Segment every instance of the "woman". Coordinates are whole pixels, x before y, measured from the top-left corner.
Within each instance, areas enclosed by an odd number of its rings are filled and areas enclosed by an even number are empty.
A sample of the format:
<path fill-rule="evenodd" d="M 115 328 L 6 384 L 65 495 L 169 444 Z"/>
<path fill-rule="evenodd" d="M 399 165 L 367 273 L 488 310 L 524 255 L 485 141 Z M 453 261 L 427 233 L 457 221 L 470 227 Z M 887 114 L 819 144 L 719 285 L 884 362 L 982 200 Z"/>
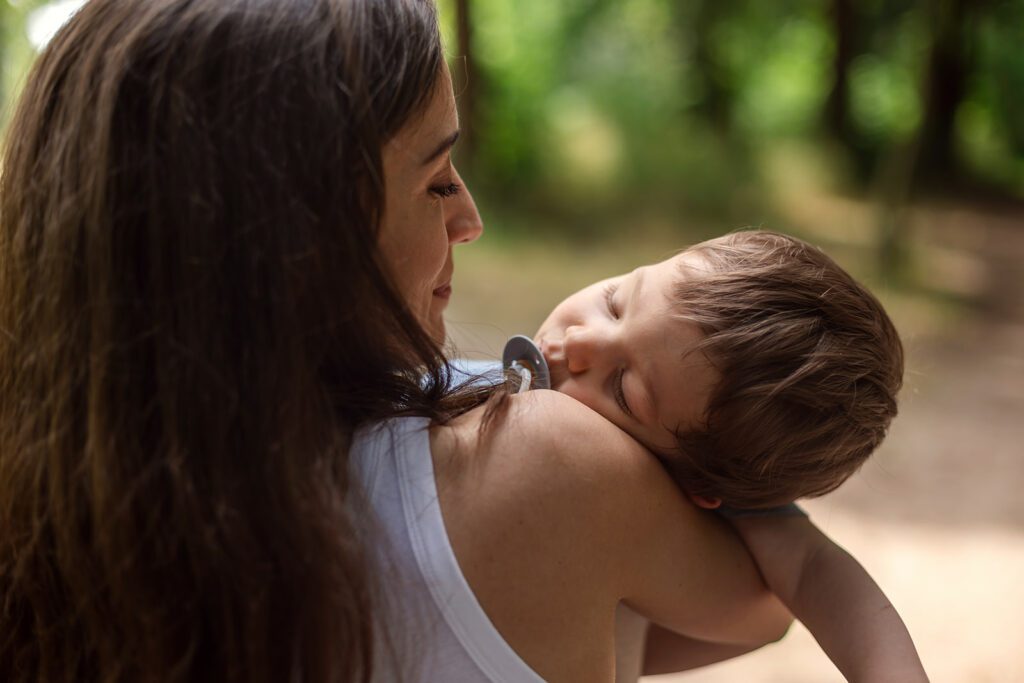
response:
<path fill-rule="evenodd" d="M 764 590 L 747 554 L 732 536 L 685 504 L 651 456 L 612 426 L 568 398 L 546 393 L 510 399 L 488 430 L 477 393 L 451 389 L 440 346 L 452 272 L 451 247 L 479 236 L 481 221 L 448 156 L 458 132 L 450 79 L 444 66 L 432 3 L 427 0 L 92 0 L 55 38 L 34 67 L 9 132 L 0 202 L 0 549 L 0 680 L 167 680 L 322 681 L 377 680 L 492 680 L 512 670 L 512 680 L 599 680 L 611 675 L 613 614 L 620 601 L 680 633 L 752 646 L 780 636 L 789 618 Z M 368 472 L 384 456 L 425 465 L 446 526 L 427 550 L 457 560 L 450 578 L 481 634 L 455 634 L 452 621 L 430 622 L 436 596 L 417 566 L 397 563 L 400 539 L 385 526 Z M 430 656 L 442 640 L 455 649 L 452 661 Z M 415 445 L 385 443 L 384 431 L 407 434 Z M 499 670 L 487 670 L 486 653 L 500 652 Z"/>

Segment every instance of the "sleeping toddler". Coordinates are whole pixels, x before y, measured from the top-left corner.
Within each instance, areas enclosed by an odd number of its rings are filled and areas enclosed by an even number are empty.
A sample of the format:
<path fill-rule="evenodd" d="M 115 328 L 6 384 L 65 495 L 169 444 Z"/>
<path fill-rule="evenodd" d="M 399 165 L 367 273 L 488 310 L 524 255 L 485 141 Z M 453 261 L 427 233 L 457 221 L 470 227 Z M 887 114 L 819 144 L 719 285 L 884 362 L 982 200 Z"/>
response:
<path fill-rule="evenodd" d="M 751 551 L 767 584 L 805 625 L 848 680 L 927 680 L 915 648 L 900 617 L 860 564 L 818 530 L 792 501 L 831 492 L 853 474 L 880 444 L 897 410 L 896 395 L 902 382 L 903 356 L 899 335 L 877 299 L 820 250 L 795 238 L 764 231 L 741 231 L 698 244 L 669 259 L 586 287 L 557 305 L 534 337 L 549 365 L 553 389 L 571 395 L 623 429 L 657 455 L 683 491 L 698 506 L 718 510 L 731 521 Z M 653 626 L 647 631 L 646 673 L 665 673 L 741 654 L 726 646 L 696 643 Z"/>

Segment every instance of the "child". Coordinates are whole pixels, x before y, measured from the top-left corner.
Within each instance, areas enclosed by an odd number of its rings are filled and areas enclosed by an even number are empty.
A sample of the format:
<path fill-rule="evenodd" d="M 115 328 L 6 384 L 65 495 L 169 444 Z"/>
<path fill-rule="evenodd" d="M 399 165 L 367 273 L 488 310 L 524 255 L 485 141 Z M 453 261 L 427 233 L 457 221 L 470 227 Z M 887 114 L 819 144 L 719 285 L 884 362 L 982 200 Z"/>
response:
<path fill-rule="evenodd" d="M 552 388 L 576 398 L 623 429 L 659 456 L 682 489 L 701 507 L 747 511 L 771 508 L 832 491 L 856 471 L 882 440 L 894 415 L 903 371 L 902 349 L 897 333 L 878 301 L 821 251 L 799 240 L 769 232 L 748 230 L 701 243 L 668 260 L 588 287 L 559 303 L 535 336 L 551 370 Z M 797 508 L 797 515 L 741 515 L 732 521 L 756 560 L 768 585 L 805 625 L 848 680 L 927 680 L 910 636 L 895 610 L 859 564 L 826 537 Z M 698 655 L 693 643 L 653 627 L 647 647 L 648 673 L 674 671 L 740 654 L 711 644 Z"/>

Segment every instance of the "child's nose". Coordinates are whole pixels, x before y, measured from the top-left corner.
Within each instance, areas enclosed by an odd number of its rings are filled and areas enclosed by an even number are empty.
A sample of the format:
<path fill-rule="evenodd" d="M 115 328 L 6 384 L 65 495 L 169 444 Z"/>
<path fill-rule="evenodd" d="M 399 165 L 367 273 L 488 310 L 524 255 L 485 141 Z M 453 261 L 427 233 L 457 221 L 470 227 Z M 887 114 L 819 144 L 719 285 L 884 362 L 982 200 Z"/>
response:
<path fill-rule="evenodd" d="M 568 370 L 573 373 L 580 373 L 599 365 L 609 356 L 611 343 L 610 339 L 600 331 L 590 327 L 578 326 L 571 326 L 566 328 L 564 340 L 564 354 Z"/>

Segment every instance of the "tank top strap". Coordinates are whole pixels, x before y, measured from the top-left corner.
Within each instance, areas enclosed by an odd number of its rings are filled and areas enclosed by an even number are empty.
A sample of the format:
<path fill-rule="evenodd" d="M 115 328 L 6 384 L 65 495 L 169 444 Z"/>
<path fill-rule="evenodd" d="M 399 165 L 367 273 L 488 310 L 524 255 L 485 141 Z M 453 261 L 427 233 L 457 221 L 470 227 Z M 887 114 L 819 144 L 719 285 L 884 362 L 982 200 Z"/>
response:
<path fill-rule="evenodd" d="M 482 608 L 461 571 L 447 533 L 438 496 L 429 437 L 429 422 L 426 418 L 403 417 L 390 420 L 357 433 L 350 455 L 357 479 L 361 481 L 370 503 L 393 542 L 409 546 L 413 567 L 404 567 L 417 573 L 415 584 L 425 587 L 427 595 L 416 594 L 404 595 L 396 603 L 429 600 L 430 607 L 440 613 L 446 629 L 437 629 L 431 634 L 423 634 L 427 640 L 436 639 L 431 645 L 435 650 L 449 648 L 443 641 L 451 636 L 457 644 L 456 648 L 470 660 L 460 663 L 461 657 L 433 657 L 434 666 L 442 666 L 422 680 L 481 681 L 539 683 L 544 682 L 504 640 Z M 400 616 L 399 623 L 390 623 L 389 628 L 402 627 Z M 396 489 L 397 495 L 386 493 Z"/>

